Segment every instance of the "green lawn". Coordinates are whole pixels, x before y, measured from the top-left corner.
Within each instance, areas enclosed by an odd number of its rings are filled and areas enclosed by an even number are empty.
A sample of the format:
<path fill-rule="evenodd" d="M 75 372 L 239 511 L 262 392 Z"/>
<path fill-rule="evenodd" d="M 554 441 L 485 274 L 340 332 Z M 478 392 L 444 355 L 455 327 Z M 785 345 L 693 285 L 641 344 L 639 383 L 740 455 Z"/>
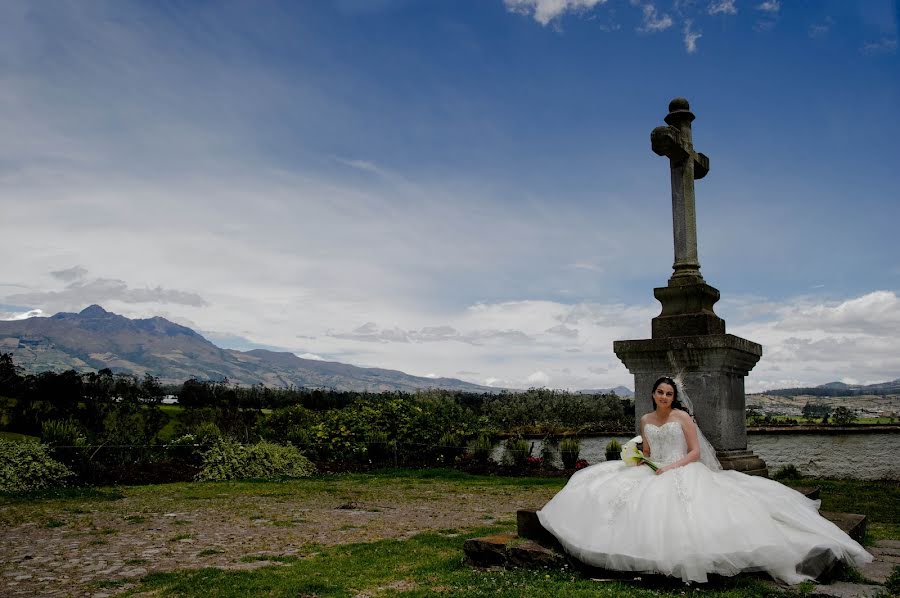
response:
<path fill-rule="evenodd" d="M 205 596 L 380 596 L 384 595 L 429 596 L 444 594 L 456 596 L 698 596 L 744 597 L 785 595 L 778 587 L 750 576 L 716 580 L 707 585 L 686 587 L 678 581 L 645 577 L 640 583 L 620 581 L 596 581 L 569 570 L 476 570 L 463 562 L 463 542 L 470 537 L 514 530 L 514 522 L 506 516 L 477 528 L 437 529 L 405 538 L 322 546 L 311 542 L 298 545 L 296 554 L 272 556 L 246 551 L 229 557 L 234 564 L 266 561 L 271 564 L 252 570 L 210 568 L 151 573 L 136 581 L 112 578 L 94 583 L 94 589 L 124 591 L 126 595 Z M 290 482 L 186 483 L 151 486 L 65 490 L 27 497 L 0 497 L 0 523 L 9 526 L 31 521 L 49 533 L 65 529 L 111 546 L 116 538 L 150 525 L 166 512 L 186 512 L 197 509 L 223 513 L 229 509 L 248 509 L 246 518 L 272 518 L 297 498 L 328 495 L 328 505 L 353 501 L 398 507 L 405 499 L 490 495 L 505 503 L 539 494 L 549 496 L 566 482 L 561 478 L 475 476 L 452 470 L 400 470 L 361 474 L 325 475 Z M 795 479 L 786 483 L 821 486 L 824 510 L 863 512 L 869 516 L 870 538 L 900 539 L 900 485 L 890 482 Z M 98 518 L 107 511 L 126 521 L 106 536 L 96 535 L 105 529 Z M 166 532 L 166 538 L 190 538 L 193 532 L 190 521 L 171 521 L 179 525 Z M 213 559 L 217 551 L 198 544 L 194 550 Z M 95 528 L 79 529 L 93 519 Z M 788 595 L 802 595 L 805 585 Z M 263 513 L 266 504 L 276 510 Z M 400 502 L 387 503 L 389 495 Z"/>
<path fill-rule="evenodd" d="M 523 596 L 600 597 L 688 596 L 698 594 L 733 598 L 783 595 L 770 585 L 749 577 L 716 581 L 698 590 L 672 580 L 656 579 L 645 582 L 595 581 L 568 569 L 482 571 L 475 569 L 462 562 L 462 544 L 465 536 L 440 532 L 419 534 L 407 540 L 390 540 L 325 548 L 310 546 L 304 554 L 290 559 L 279 559 L 278 564 L 251 571 L 225 571 L 213 568 L 151 575 L 144 578 L 139 586 L 123 594 L 225 597 L 264 596 L 333 596 L 337 597 L 396 595 L 419 597 L 439 595 L 519 597 Z M 499 527 L 468 530 L 468 537 L 498 532 Z"/>
<path fill-rule="evenodd" d="M 41 439 L 39 437 L 33 436 L 12 432 L 0 431 L 0 439 L 3 439 L 13 441 L 18 441 L 33 440 L 38 441 Z"/>

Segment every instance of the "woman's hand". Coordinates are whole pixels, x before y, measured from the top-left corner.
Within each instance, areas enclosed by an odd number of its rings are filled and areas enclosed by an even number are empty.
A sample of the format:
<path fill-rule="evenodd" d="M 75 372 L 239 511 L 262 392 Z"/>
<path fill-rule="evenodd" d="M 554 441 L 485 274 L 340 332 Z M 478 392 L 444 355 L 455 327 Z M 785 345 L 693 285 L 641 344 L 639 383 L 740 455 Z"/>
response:
<path fill-rule="evenodd" d="M 655 472 L 656 475 L 660 475 L 674 468 L 671 464 L 669 465 L 663 466 L 658 468 Z"/>

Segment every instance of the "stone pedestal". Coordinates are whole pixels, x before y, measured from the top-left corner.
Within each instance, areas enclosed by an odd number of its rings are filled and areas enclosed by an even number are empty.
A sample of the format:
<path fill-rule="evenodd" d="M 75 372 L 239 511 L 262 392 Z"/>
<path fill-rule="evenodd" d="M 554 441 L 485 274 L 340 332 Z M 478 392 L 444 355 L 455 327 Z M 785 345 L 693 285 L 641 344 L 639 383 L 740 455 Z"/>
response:
<path fill-rule="evenodd" d="M 614 341 L 614 351 L 633 375 L 635 380 L 635 410 L 637 419 L 654 409 L 651 397 L 652 385 L 661 376 L 682 373 L 684 386 L 693 403 L 697 422 L 703 432 L 718 452 L 720 461 L 725 469 L 733 469 L 750 474 L 767 475 L 765 463 L 747 449 L 744 378 L 762 356 L 762 347 L 758 344 L 730 334 L 707 334 L 694 336 L 674 336 L 650 339 Z"/>

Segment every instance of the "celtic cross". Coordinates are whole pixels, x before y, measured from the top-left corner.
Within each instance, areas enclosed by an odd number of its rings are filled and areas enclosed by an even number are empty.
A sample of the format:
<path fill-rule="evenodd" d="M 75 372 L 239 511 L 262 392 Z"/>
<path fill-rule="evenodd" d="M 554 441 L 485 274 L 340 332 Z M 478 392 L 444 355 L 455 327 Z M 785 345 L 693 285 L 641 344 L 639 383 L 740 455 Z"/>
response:
<path fill-rule="evenodd" d="M 690 284 L 703 281 L 700 271 L 697 248 L 696 218 L 694 180 L 703 178 L 709 172 L 709 158 L 703 154 L 696 152 L 693 147 L 691 123 L 695 118 L 686 99 L 678 97 L 669 103 L 669 113 L 664 119 L 668 125 L 655 128 L 651 134 L 651 148 L 657 155 L 669 157 L 670 161 L 673 216 L 674 249 L 675 257 L 670 285 Z"/>

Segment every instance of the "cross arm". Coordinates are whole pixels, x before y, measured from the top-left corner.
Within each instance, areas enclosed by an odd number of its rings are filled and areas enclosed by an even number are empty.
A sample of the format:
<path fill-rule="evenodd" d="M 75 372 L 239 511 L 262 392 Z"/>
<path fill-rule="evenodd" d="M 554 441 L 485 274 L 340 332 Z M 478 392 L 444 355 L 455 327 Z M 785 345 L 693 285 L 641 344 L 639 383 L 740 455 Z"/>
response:
<path fill-rule="evenodd" d="M 661 126 L 654 129 L 651 133 L 651 148 L 657 155 L 669 157 L 672 161 L 680 161 L 692 157 L 694 164 L 694 179 L 702 179 L 709 172 L 709 160 L 707 156 L 701 153 L 694 152 L 692 147 L 684 141 L 679 130 L 672 126 Z"/>

